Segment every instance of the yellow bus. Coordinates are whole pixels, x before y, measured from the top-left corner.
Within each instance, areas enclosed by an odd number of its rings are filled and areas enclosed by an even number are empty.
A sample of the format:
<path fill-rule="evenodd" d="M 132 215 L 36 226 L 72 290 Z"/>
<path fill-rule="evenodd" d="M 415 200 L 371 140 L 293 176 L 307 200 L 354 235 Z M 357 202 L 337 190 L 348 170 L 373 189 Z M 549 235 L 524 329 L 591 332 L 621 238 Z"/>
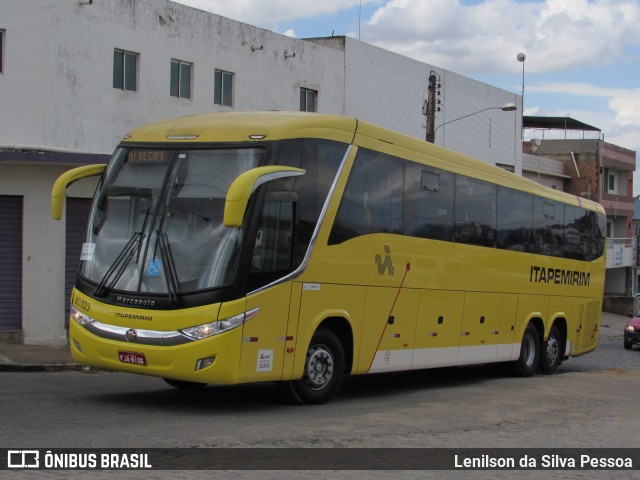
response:
<path fill-rule="evenodd" d="M 323 403 L 334 395 L 346 375 L 505 362 L 520 376 L 555 372 L 562 360 L 596 349 L 604 283 L 604 209 L 596 203 L 546 188 L 499 168 L 425 142 L 351 118 L 320 114 L 269 112 L 186 116 L 141 126 L 124 137 L 107 166 L 94 164 L 68 171 L 57 180 L 52 191 L 52 217 L 61 219 L 66 186 L 88 175 L 101 175 L 91 210 L 72 302 L 69 336 L 72 355 L 79 364 L 160 377 L 178 389 L 276 380 L 291 400 L 304 404 Z"/>

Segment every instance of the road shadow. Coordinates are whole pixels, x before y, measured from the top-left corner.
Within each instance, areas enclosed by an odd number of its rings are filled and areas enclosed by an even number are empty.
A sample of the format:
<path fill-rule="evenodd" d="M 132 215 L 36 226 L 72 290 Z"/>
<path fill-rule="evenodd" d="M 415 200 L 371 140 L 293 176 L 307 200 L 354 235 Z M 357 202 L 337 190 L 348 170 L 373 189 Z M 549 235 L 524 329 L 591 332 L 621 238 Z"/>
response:
<path fill-rule="evenodd" d="M 181 411 L 210 413 L 214 412 L 231 414 L 243 411 L 258 410 L 262 413 L 296 406 L 287 401 L 275 382 L 248 384 L 233 386 L 217 386 L 209 385 L 199 390 L 181 390 L 170 386 L 160 379 L 113 372 L 102 372 L 96 375 L 109 383 L 107 390 L 80 394 L 77 400 L 88 403 L 95 408 L 107 406 L 125 409 L 129 412 L 137 411 L 144 412 L 151 406 L 157 411 L 177 412 Z M 351 376 L 346 376 L 340 391 L 330 402 L 343 404 L 358 403 L 368 399 L 383 399 L 391 401 L 395 398 L 409 394 L 464 387 L 510 376 L 509 369 L 501 365 L 482 365 L 478 366 L 456 367 L 414 371 Z M 118 392 L 119 384 L 122 389 Z"/>

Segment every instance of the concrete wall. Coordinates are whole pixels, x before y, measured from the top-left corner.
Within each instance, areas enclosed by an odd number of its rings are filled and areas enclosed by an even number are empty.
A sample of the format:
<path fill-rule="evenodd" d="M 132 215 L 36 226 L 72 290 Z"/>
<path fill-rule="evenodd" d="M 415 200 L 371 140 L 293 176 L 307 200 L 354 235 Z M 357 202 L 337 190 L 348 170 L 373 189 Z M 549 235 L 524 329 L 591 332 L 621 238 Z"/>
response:
<path fill-rule="evenodd" d="M 295 39 L 165 0 L 100 0 L 89 6 L 80 6 L 78 0 L 3 0 L 0 28 L 6 28 L 6 58 L 2 89 L 12 95 L 3 95 L 3 109 L 14 115 L 0 115 L 0 145 L 22 144 L 60 147 L 108 153 L 128 130 L 139 124 L 166 117 L 229 109 L 213 103 L 214 72 L 216 68 L 234 73 L 234 110 L 299 110 L 299 90 L 300 86 L 320 90 L 319 112 L 342 113 L 344 73 L 342 53 L 314 43 Z M 137 93 L 112 88 L 114 47 L 138 53 L 139 84 Z M 169 96 L 171 58 L 193 63 L 191 100 Z"/>
<path fill-rule="evenodd" d="M 517 95 L 428 64 L 420 63 L 403 56 L 372 46 L 351 38 L 344 39 L 346 73 L 345 78 L 345 114 L 359 117 L 418 138 L 426 138 L 425 117 L 422 113 L 423 102 L 427 95 L 427 80 L 432 70 L 439 76 L 441 111 L 436 112 L 436 134 L 435 143 L 482 160 L 493 165 L 499 164 L 511 167 L 517 174 L 522 175 L 522 149 L 520 140 L 521 118 L 521 97 Z M 511 102 L 518 104 L 518 111 L 508 113 L 495 108 Z M 473 113 L 488 108 L 492 109 L 478 114 Z M 467 118 L 456 120 L 469 114 L 474 114 Z"/>
<path fill-rule="evenodd" d="M 526 178 L 532 180 L 549 188 L 552 188 L 560 191 L 564 191 L 564 181 L 565 177 L 564 170 L 564 165 L 562 161 L 542 156 L 522 153 L 522 175 Z"/>
<path fill-rule="evenodd" d="M 16 195 L 23 196 L 24 222 L 23 226 L 22 281 L 23 298 L 22 303 L 24 337 L 34 343 L 57 345 L 64 345 L 66 341 L 64 325 L 64 293 L 59 287 L 64 284 L 64 253 L 65 223 L 50 219 L 50 189 L 53 182 L 66 168 L 58 166 L 32 166 L 2 165 L 0 178 L 0 191 L 4 195 Z M 24 178 L 30 178 L 29 184 L 24 182 Z"/>

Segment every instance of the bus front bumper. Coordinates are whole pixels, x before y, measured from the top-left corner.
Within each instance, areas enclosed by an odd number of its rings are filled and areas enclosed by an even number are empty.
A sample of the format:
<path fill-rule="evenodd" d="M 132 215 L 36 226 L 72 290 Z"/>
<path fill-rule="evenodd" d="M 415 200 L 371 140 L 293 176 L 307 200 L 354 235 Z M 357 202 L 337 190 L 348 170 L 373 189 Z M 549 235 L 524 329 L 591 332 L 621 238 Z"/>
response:
<path fill-rule="evenodd" d="M 72 320 L 69 328 L 71 353 L 75 362 L 92 367 L 178 380 L 221 385 L 237 384 L 238 380 L 239 357 L 241 341 L 242 328 L 237 328 L 205 339 L 188 341 L 170 340 L 162 344 L 145 344 L 136 342 L 136 331 L 132 329 L 129 335 L 130 341 L 120 341 L 100 336 Z"/>

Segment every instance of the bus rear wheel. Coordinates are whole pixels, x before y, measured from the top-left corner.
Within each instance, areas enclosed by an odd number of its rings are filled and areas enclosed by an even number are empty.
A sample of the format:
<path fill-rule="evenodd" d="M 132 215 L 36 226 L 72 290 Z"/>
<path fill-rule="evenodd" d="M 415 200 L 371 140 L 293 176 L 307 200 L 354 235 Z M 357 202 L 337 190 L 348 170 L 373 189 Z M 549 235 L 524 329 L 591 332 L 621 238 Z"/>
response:
<path fill-rule="evenodd" d="M 320 327 L 313 336 L 306 354 L 303 376 L 300 380 L 285 382 L 281 383 L 281 390 L 290 401 L 300 404 L 321 404 L 326 402 L 334 396 L 340 386 L 344 375 L 345 363 L 345 357 L 343 348 L 339 339 L 331 330 Z"/>
<path fill-rule="evenodd" d="M 542 373 L 547 374 L 552 374 L 556 372 L 561 362 L 562 352 L 562 338 L 558 329 L 554 324 L 549 333 L 547 340 L 544 344 L 542 350 L 542 354 L 540 362 L 540 368 Z"/>
<path fill-rule="evenodd" d="M 512 372 L 516 375 L 522 377 L 528 377 L 534 374 L 538 366 L 540 354 L 540 341 L 538 331 L 532 323 L 529 323 L 526 328 L 522 339 L 520 355 L 518 359 L 514 362 L 511 365 Z"/>

